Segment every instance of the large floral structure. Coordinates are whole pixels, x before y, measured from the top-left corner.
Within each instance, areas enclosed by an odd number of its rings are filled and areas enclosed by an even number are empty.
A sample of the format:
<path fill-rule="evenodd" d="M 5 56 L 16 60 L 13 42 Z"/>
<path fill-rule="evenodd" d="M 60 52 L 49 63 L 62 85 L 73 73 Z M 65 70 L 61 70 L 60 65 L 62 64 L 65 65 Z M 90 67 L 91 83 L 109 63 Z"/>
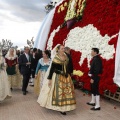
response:
<path fill-rule="evenodd" d="M 73 50 L 71 51 L 72 55 L 74 68 L 76 70 L 80 70 L 84 73 L 82 77 L 79 77 L 79 81 L 83 82 L 84 84 L 84 88 L 90 90 L 90 79 L 88 76 L 89 67 L 91 59 L 90 54 L 92 46 L 93 47 L 98 47 L 100 50 L 101 57 L 103 62 L 103 74 L 101 75 L 101 79 L 99 89 L 100 87 L 100 91 L 102 94 L 105 90 L 109 90 L 114 93 L 117 89 L 117 85 L 113 82 L 115 63 L 115 58 L 116 48 L 120 26 L 120 0 L 75 0 L 77 4 L 73 7 L 76 7 L 74 12 L 76 12 L 76 18 L 81 17 L 73 25 L 71 29 L 68 29 L 66 26 L 62 27 L 61 26 L 65 21 L 65 20 L 68 10 L 69 2 L 72 0 L 65 0 L 55 8 L 55 10 L 47 41 L 46 44 L 46 48 L 52 49 L 56 44 L 63 44 L 69 47 Z M 86 2 L 83 4 L 81 3 Z M 84 7 L 84 12 L 83 10 Z"/>

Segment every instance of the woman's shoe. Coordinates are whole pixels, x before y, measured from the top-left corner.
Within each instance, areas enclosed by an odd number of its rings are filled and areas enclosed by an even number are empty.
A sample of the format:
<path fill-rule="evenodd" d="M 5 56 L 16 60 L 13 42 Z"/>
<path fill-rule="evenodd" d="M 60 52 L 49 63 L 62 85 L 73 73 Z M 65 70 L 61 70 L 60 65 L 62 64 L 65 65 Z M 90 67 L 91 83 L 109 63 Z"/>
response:
<path fill-rule="evenodd" d="M 59 112 L 63 115 L 66 115 L 66 112 Z"/>

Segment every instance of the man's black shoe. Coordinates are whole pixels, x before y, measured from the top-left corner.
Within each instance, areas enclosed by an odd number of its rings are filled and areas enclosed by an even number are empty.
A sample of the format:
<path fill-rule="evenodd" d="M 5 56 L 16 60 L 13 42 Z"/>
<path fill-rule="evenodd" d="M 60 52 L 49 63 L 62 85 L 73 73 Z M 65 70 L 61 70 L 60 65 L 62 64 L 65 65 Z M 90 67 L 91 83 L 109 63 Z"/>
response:
<path fill-rule="evenodd" d="M 95 103 L 91 103 L 87 102 L 86 104 L 88 105 L 95 106 Z"/>
<path fill-rule="evenodd" d="M 101 110 L 101 108 L 100 107 L 96 108 L 94 107 L 90 109 L 94 111 Z"/>
<path fill-rule="evenodd" d="M 28 91 L 25 92 L 28 93 Z"/>
<path fill-rule="evenodd" d="M 24 90 L 23 95 L 26 95 L 26 92 Z"/>

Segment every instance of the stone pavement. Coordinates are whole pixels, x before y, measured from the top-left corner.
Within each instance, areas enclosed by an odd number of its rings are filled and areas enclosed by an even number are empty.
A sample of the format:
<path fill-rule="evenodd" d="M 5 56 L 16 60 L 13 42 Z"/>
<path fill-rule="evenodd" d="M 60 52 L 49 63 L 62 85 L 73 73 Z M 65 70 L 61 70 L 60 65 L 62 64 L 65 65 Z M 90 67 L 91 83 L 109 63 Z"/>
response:
<path fill-rule="evenodd" d="M 19 89 L 14 89 L 12 92 L 12 98 L 4 101 L 4 102 L 0 104 L 0 120 L 120 120 L 120 103 L 110 100 L 110 101 L 106 99 L 102 98 L 101 101 L 101 111 L 92 111 L 90 110 L 91 106 L 86 105 L 86 101 L 87 103 L 91 98 L 90 96 L 85 94 L 79 90 L 76 90 L 77 108 L 75 111 L 67 112 L 67 115 L 65 116 L 61 115 L 59 112 L 50 110 L 40 107 L 38 103 L 35 101 L 37 101 L 37 97 L 33 92 L 33 87 L 28 87 L 28 89 L 29 93 L 25 96 L 23 96 L 21 90 Z"/>

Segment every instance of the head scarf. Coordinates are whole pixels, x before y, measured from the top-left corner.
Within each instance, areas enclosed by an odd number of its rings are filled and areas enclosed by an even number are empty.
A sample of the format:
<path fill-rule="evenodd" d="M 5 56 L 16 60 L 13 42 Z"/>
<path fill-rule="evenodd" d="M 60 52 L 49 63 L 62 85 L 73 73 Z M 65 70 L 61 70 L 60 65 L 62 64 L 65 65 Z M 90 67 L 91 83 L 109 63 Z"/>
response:
<path fill-rule="evenodd" d="M 52 58 L 52 61 L 57 53 L 57 47 L 61 44 L 58 44 L 52 49 L 51 54 L 51 60 Z"/>
<path fill-rule="evenodd" d="M 10 48 L 5 57 L 5 58 L 14 60 L 17 56 L 16 54 L 16 50 L 14 48 Z M 10 57 L 10 50 L 13 49 L 14 50 L 13 57 Z"/>

